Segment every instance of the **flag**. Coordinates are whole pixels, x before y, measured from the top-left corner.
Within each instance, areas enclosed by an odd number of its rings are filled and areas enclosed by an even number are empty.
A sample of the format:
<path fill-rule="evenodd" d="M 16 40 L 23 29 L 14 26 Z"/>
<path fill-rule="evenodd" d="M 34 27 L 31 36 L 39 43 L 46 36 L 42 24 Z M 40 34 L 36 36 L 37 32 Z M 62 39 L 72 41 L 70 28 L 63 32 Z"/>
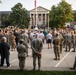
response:
<path fill-rule="evenodd" d="M 36 9 L 36 0 L 34 0 L 34 5 Z"/>

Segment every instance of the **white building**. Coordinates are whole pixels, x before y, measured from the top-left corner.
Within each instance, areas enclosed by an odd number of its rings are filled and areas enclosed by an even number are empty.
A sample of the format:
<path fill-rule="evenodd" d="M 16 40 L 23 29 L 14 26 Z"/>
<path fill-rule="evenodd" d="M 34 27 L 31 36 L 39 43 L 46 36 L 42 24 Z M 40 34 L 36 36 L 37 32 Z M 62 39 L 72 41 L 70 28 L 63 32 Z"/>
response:
<path fill-rule="evenodd" d="M 39 26 L 37 27 L 46 26 L 47 23 L 48 25 L 49 17 L 48 13 L 49 15 L 49 10 L 40 6 L 38 7 L 33 9 L 28 12 L 30 12 L 30 16 L 31 20 L 30 21 L 30 26 L 37 26 L 35 25 Z M 37 24 L 36 25 L 36 23 L 37 23 Z"/>

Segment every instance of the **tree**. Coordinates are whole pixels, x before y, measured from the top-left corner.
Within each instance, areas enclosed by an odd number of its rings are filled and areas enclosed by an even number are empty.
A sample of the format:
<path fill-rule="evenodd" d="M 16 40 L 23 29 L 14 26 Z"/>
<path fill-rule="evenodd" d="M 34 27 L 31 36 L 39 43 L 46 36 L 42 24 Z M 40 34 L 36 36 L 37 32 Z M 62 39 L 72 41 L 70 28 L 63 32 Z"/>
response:
<path fill-rule="evenodd" d="M 24 8 L 23 7 L 21 3 L 16 4 L 12 9 L 11 7 L 12 12 L 9 17 L 9 19 L 11 23 L 11 24 L 15 26 L 15 25 L 19 27 L 24 28 L 24 27 L 28 28 L 29 23 L 30 19 L 28 15 L 28 13 L 26 9 Z"/>
<path fill-rule="evenodd" d="M 65 23 L 68 22 L 72 22 L 74 20 L 73 13 L 71 6 L 71 5 L 64 0 L 62 0 L 57 6 L 53 5 L 51 8 L 49 16 L 50 16 L 50 23 L 51 27 L 53 27 L 54 29 L 54 27 L 58 28 L 58 27 L 62 28 L 65 27 Z"/>

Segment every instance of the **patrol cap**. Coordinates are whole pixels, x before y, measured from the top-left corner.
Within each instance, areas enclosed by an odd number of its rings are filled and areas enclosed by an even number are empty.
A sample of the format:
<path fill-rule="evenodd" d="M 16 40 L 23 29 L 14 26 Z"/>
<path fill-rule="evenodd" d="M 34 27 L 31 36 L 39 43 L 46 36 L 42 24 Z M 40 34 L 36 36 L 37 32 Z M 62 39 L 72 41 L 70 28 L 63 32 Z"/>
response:
<path fill-rule="evenodd" d="M 34 35 L 35 39 L 36 38 L 40 36 L 37 34 Z"/>
<path fill-rule="evenodd" d="M 20 39 L 20 42 L 23 42 L 24 40 L 25 39 Z"/>

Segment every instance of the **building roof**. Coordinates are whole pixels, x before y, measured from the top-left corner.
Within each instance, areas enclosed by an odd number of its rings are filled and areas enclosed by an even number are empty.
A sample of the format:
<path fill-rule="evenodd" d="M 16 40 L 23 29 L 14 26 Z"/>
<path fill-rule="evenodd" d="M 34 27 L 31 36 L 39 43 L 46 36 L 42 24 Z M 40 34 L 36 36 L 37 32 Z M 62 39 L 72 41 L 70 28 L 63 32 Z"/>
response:
<path fill-rule="evenodd" d="M 0 14 L 9 14 L 13 11 L 0 11 Z"/>
<path fill-rule="evenodd" d="M 44 9 L 45 10 L 49 11 L 49 10 L 41 6 L 38 6 L 37 9 L 40 8 Z M 33 9 L 29 11 L 37 10 L 36 9 L 36 8 Z"/>

